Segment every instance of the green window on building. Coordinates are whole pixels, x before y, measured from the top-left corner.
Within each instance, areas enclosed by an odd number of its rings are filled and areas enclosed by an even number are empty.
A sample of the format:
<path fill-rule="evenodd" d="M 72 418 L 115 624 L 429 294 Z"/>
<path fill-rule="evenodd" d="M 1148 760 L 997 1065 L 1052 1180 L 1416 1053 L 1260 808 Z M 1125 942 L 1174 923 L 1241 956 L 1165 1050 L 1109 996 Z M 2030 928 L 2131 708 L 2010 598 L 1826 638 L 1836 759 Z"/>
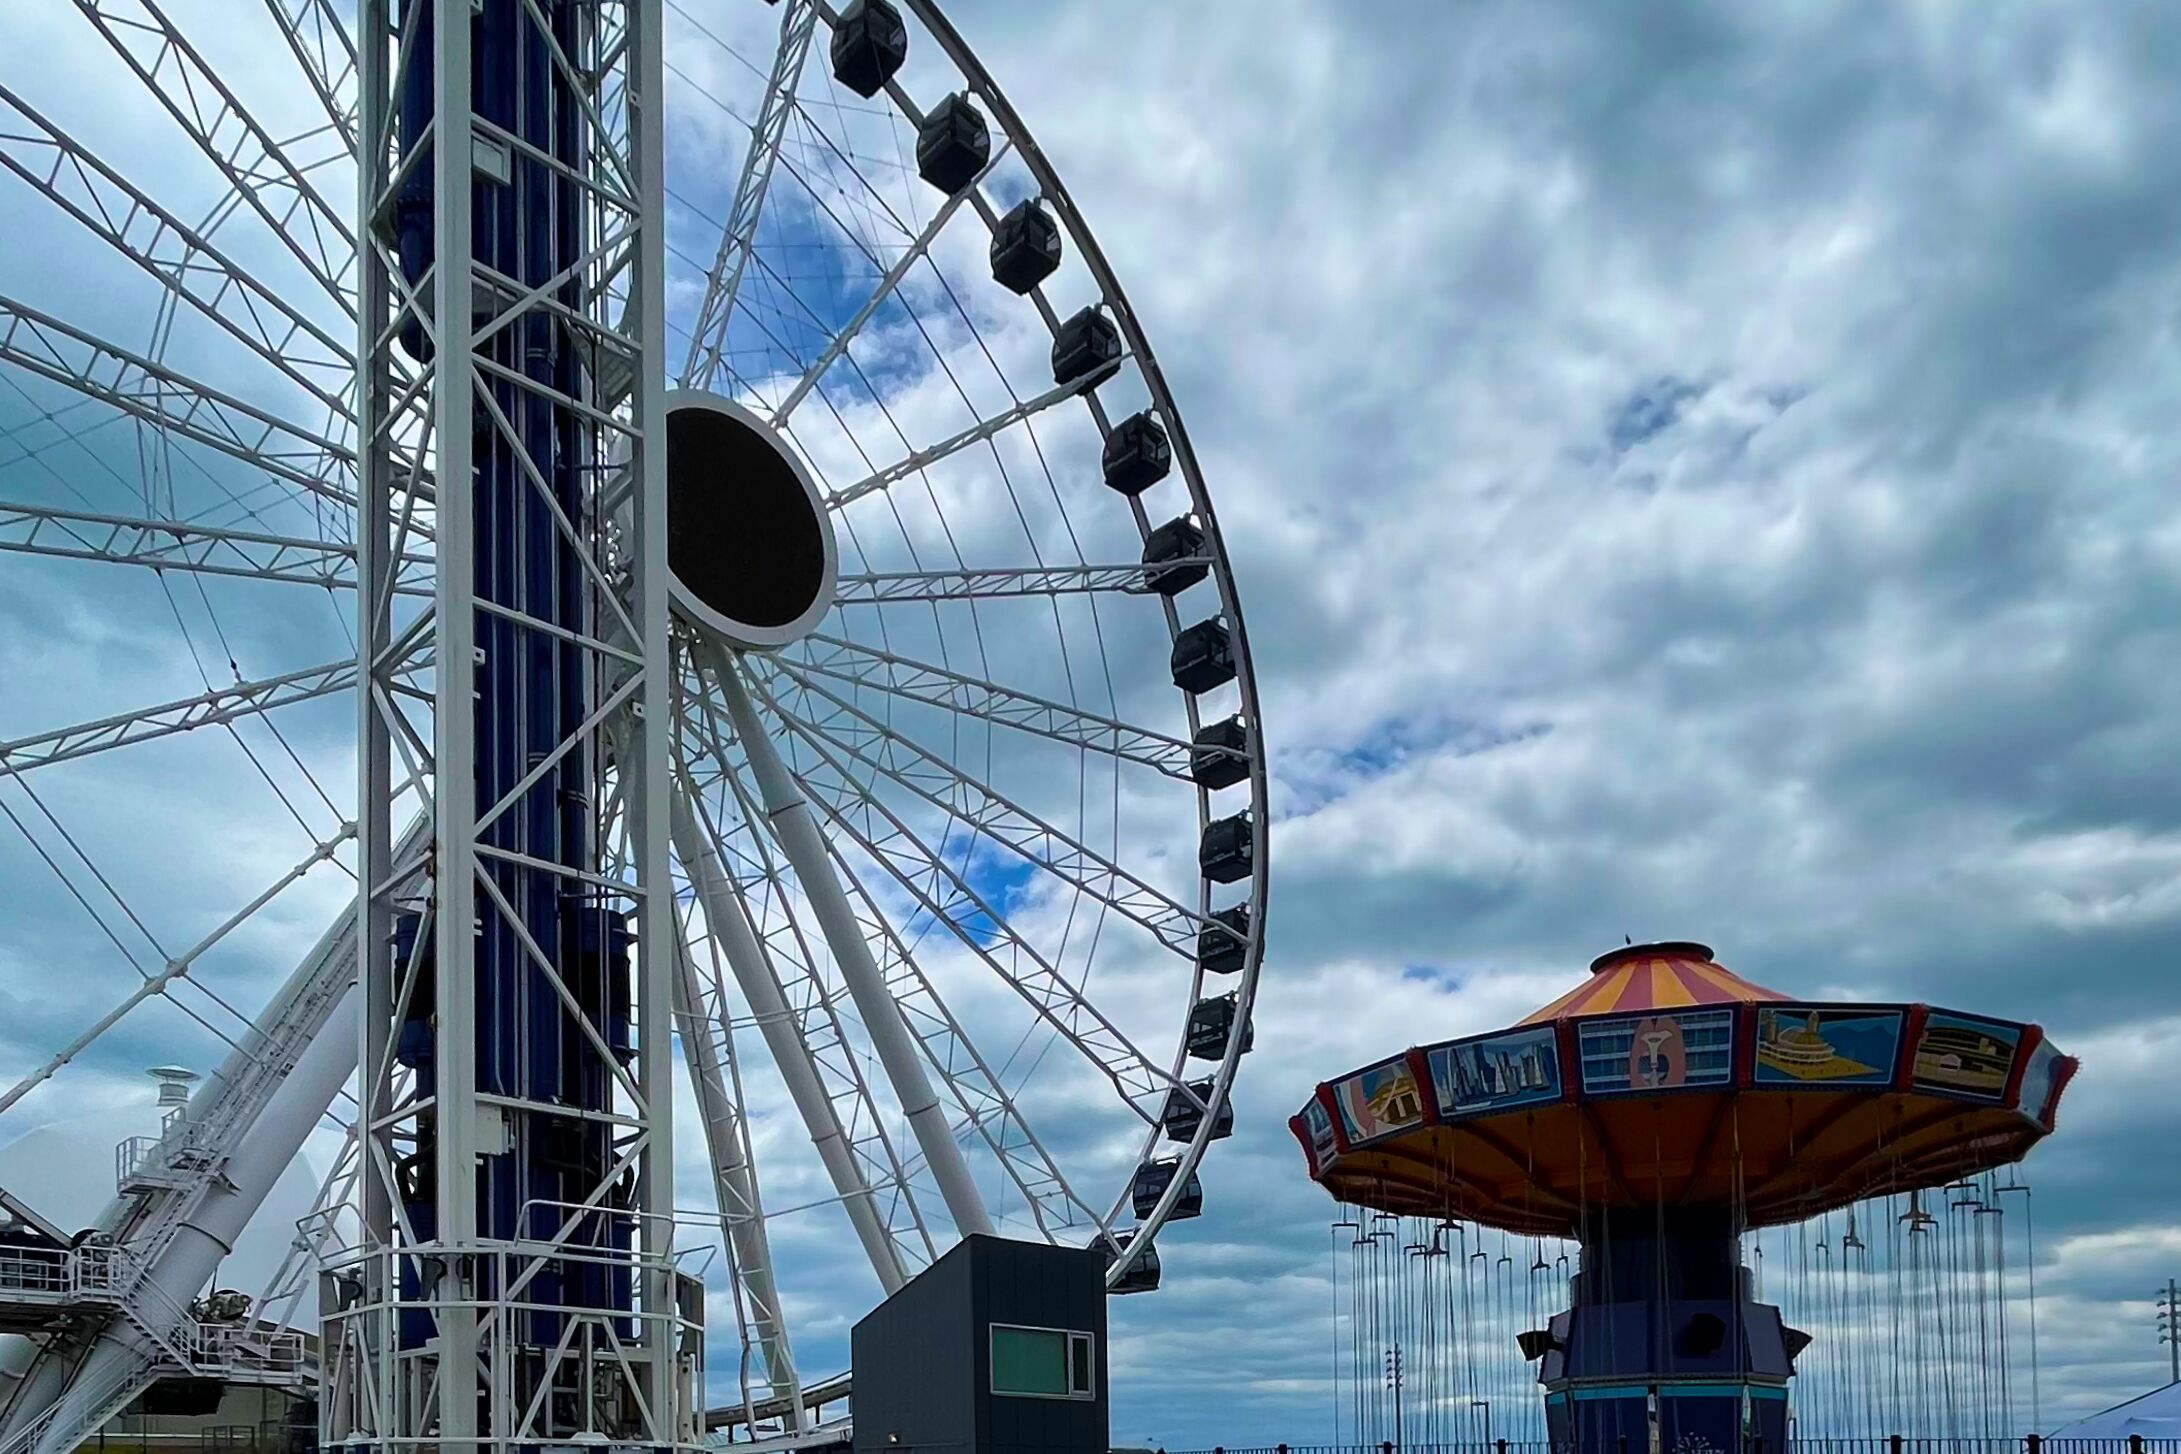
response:
<path fill-rule="evenodd" d="M 990 1329 L 992 1392 L 1000 1395 L 1062 1399 L 1094 1399 L 1093 1337 L 1087 1332 L 993 1324 Z"/>

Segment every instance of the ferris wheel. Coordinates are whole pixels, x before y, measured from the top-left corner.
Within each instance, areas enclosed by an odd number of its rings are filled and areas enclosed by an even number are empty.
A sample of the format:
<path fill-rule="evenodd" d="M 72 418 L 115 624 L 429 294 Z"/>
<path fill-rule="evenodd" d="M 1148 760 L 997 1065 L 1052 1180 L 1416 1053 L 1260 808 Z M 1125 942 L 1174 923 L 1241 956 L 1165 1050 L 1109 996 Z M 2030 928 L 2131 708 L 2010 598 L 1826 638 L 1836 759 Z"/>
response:
<path fill-rule="evenodd" d="M 428 208 L 448 129 L 445 53 L 467 42 L 384 0 L 47 0 L 46 66 L 0 62 L 0 149 L 11 229 L 0 263 L 0 573 L 57 613 L 5 641 L 0 803 L 51 912 L 0 915 L 0 963 L 32 964 L 66 925 L 81 1025 L 0 1097 L 0 1118 L 27 1124 L 162 1036 L 221 1062 L 183 1116 L 127 1152 L 96 1242 L 163 1309 L 197 1295 L 219 1254 L 185 1246 L 210 1197 L 239 1226 L 307 1136 L 351 1127 L 314 1212 L 259 1302 L 274 1322 L 374 1214 L 416 1240 L 456 1103 L 435 971 L 457 919 L 417 887 L 473 861 L 479 985 L 499 952 L 564 1002 L 565 1020 L 480 1028 L 465 1155 L 524 1138 L 545 1164 L 584 1157 L 682 1101 L 672 1155 L 708 1173 L 714 1268 L 741 1346 L 727 1423 L 786 1429 L 847 1387 L 796 1310 L 857 1311 L 973 1231 L 1101 1248 L 1110 1293 L 1156 1288 L 1160 1229 L 1201 1210 L 1200 1162 L 1232 1129 L 1231 1085 L 1250 1041 L 1267 897 L 1265 756 L 1240 602 L 1203 473 L 1141 324 L 1053 165 L 957 30 L 928 0 L 491 0 L 470 10 L 518 38 L 504 125 L 487 124 L 495 62 L 476 63 L 469 209 Z M 155 1336 L 128 1355 L 32 1374 L 0 1437 L 9 1454 L 52 1448 L 182 1348 Z M 631 937 L 597 905 L 639 900 L 646 840 L 666 848 L 671 940 Z M 555 1054 L 599 1082 L 551 1098 L 523 1078 Z M 504 468 L 508 511 L 450 509 L 465 467 L 480 489 Z M 477 259 L 460 320 L 446 250 L 452 236 Z M 449 763 L 475 764 L 478 805 L 450 802 Z M 660 471 L 665 521 L 638 498 L 644 457 Z M 645 1204 L 691 1241 L 688 1175 L 677 1205 Z M 663 555 L 666 632 L 643 615 Z M 591 1169 L 600 1187 L 637 1181 L 627 1159 Z"/>

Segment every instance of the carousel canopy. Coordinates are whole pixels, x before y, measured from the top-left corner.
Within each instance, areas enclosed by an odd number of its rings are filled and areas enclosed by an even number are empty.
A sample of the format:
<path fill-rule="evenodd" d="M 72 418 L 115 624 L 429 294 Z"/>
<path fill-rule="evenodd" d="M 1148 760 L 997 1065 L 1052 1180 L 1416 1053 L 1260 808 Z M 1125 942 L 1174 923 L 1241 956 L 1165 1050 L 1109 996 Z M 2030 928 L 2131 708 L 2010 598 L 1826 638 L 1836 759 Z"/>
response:
<path fill-rule="evenodd" d="M 2017 1159 L 2051 1130 L 2060 1094 L 2076 1066 L 2030 1025 L 1929 1006 L 1798 1001 L 1752 984 L 1719 965 L 1705 945 L 1677 942 L 1626 947 L 1600 957 L 1586 982 L 1509 1029 L 1413 1048 L 1324 1084 L 1291 1123 L 1316 1179 L 1339 1199 L 1386 1211 L 1471 1219 L 1511 1231 L 1579 1236 L 1588 1217 L 1625 1209 L 1734 1207 L 1748 1226 L 1792 1222 L 1864 1197 L 1945 1184 Z"/>

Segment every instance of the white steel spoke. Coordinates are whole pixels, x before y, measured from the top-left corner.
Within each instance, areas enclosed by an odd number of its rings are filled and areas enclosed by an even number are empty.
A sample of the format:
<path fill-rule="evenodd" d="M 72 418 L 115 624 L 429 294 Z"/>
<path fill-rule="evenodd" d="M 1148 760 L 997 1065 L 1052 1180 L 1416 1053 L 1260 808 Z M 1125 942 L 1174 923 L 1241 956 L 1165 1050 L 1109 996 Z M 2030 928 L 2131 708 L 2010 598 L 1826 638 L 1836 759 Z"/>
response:
<path fill-rule="evenodd" d="M 837 510 L 867 495 L 884 490 L 967 447 L 991 438 L 1012 426 L 1083 393 L 1087 381 L 1077 380 L 1024 400 L 862 479 L 825 496 L 828 510 Z"/>
<path fill-rule="evenodd" d="M 787 858 L 810 905 L 925 1160 L 941 1192 L 959 1234 L 993 1231 L 991 1220 L 899 1010 L 886 991 L 874 957 L 833 870 L 808 803 L 765 732 L 743 682 L 740 667 L 722 651 L 710 652 L 708 676 L 723 704 L 759 790 L 767 827 Z"/>
<path fill-rule="evenodd" d="M 31 736 L 0 744 L 0 778 L 126 746 L 232 722 L 354 688 L 357 676 L 355 660 L 343 660 L 219 688 L 193 696 Z M 425 665 L 420 659 L 402 668 L 404 675 Z"/>
<path fill-rule="evenodd" d="M 848 839 L 888 872 L 923 909 L 944 924 L 1030 1006 L 1111 1079 L 1132 1111 L 1148 1122 L 1157 1119 L 1153 1101 L 1178 1081 L 1148 1060 L 1084 993 L 1053 965 L 941 854 L 933 850 L 891 809 L 864 789 L 832 743 L 773 708 L 787 728 L 788 747 L 802 744 L 794 774 L 805 794 Z"/>
<path fill-rule="evenodd" d="M 775 661 L 773 678 L 784 690 L 772 694 L 771 705 L 796 728 L 830 742 L 854 760 L 1042 868 L 1072 888 L 1100 901 L 1142 926 L 1176 952 L 1192 956 L 1199 931 L 1210 922 L 1052 824 L 862 710 L 823 681 L 803 674 L 793 663 Z"/>
<path fill-rule="evenodd" d="M 353 455 L 344 445 L 302 429 L 263 410 L 140 355 L 86 333 L 40 311 L 0 295 L 0 360 L 64 385 L 174 435 L 209 447 L 302 489 L 349 507 L 355 504 Z"/>
<path fill-rule="evenodd" d="M 222 942 L 228 935 L 333 854 L 355 831 L 352 823 L 341 828 L 333 837 L 314 846 L 313 851 L 185 952 L 171 959 L 71 1042 L 0 1097 L 0 1112 L 4 1112 L 30 1091 L 53 1076 L 144 1001 L 168 993 L 175 981 L 187 975 L 198 959 Z"/>
<path fill-rule="evenodd" d="M 775 408 L 771 419 L 776 427 L 784 426 L 791 413 L 821 381 L 887 299 L 893 295 L 914 265 L 928 254 L 934 242 L 964 200 L 1008 151 L 1004 141 L 994 147 L 991 157 L 972 184 L 946 199 L 907 246 L 896 256 L 858 310 L 835 333 L 826 346 Z"/>
<path fill-rule="evenodd" d="M 306 81 L 332 125 L 352 154 L 357 140 L 354 92 L 357 61 L 354 43 L 340 17 L 328 0 L 266 0 L 267 7 L 294 55 Z"/>
<path fill-rule="evenodd" d="M 0 85 L 0 161 L 84 226 L 327 405 L 342 413 L 354 364 L 350 349 L 202 236 L 60 130 L 4 85 Z"/>
<path fill-rule="evenodd" d="M 898 1158 L 866 1084 L 828 988 L 790 907 L 790 895 L 741 795 L 727 758 L 714 739 L 706 748 L 713 764 L 735 794 L 735 810 L 749 838 L 750 855 L 734 869 L 727 840 L 696 791 L 676 792 L 675 847 L 704 911 L 706 927 L 740 990 L 881 1284 L 889 1293 L 905 1281 L 911 1260 L 928 1260 L 933 1249 Z M 881 1208 L 876 1194 L 889 1186 L 900 1193 L 894 1208 Z M 908 1212 L 910 1226 L 896 1226 L 891 1211 Z"/>
<path fill-rule="evenodd" d="M 1086 1222 L 1110 1234 L 1110 1226 L 1093 1206 L 1079 1197 L 903 942 L 838 844 L 828 839 L 827 850 L 834 869 L 852 899 L 858 921 L 879 962 L 882 979 L 932 1069 L 939 1074 L 962 1113 L 964 1123 L 978 1133 L 1017 1188 L 1037 1225 L 1048 1234 Z M 707 711 L 699 738 L 726 773 L 747 816 L 760 810 L 747 802 L 732 772 L 730 753 L 717 735 L 720 724 Z"/>
<path fill-rule="evenodd" d="M 677 937 L 676 1021 L 709 1155 L 722 1233 L 741 1298 L 746 1298 L 771 1394 L 800 1404 L 800 1390 L 779 1297 L 744 1104 L 729 1011 L 724 995 L 707 996 L 686 937 Z"/>
<path fill-rule="evenodd" d="M 80 10 L 254 211 L 322 287 L 351 317 L 355 311 L 344 280 L 354 262 L 355 238 L 346 217 L 322 196 L 309 174 L 346 155 L 352 146 L 329 128 L 285 144 L 273 138 L 152 0 L 75 0 Z M 317 154 L 291 155 L 309 145 Z"/>
<path fill-rule="evenodd" d="M 0 501 L 0 550 L 47 556 L 347 589 L 355 587 L 354 547 L 322 540 L 208 526 L 186 521 L 127 517 Z M 395 590 L 398 595 L 429 595 L 428 556 L 410 555 Z"/>
<path fill-rule="evenodd" d="M 794 98 L 818 16 L 817 0 L 787 0 L 782 9 L 779 41 L 721 240 L 700 301 L 681 378 L 684 387 L 710 387 L 719 366 L 729 326 L 789 117 L 795 112 Z"/>
<path fill-rule="evenodd" d="M 1139 563 L 1111 565 L 1068 565 L 1026 568 L 976 569 L 844 574 L 839 579 L 837 600 L 844 605 L 993 599 L 1109 592 L 1146 595 L 1151 577 L 1172 569 L 1211 565 L 1209 557 L 1183 557 L 1149 566 Z"/>
<path fill-rule="evenodd" d="M 1187 780 L 1193 748 L 1188 741 L 918 660 L 820 632 L 806 639 L 801 657 L 781 658 L 797 671 L 994 722 L 1074 747 L 1085 748 L 1142 764 L 1174 778 Z"/>
<path fill-rule="evenodd" d="M 1048 1237 L 1086 1221 L 1110 1237 L 1111 1228 L 1099 1212 L 1076 1193 L 979 1050 L 955 1018 L 837 844 L 829 838 L 827 846 L 837 872 L 856 903 L 867 938 L 876 946 L 883 979 L 929 1062 L 950 1090 L 968 1125 L 976 1130 L 1023 1198 L 1040 1231 Z"/>

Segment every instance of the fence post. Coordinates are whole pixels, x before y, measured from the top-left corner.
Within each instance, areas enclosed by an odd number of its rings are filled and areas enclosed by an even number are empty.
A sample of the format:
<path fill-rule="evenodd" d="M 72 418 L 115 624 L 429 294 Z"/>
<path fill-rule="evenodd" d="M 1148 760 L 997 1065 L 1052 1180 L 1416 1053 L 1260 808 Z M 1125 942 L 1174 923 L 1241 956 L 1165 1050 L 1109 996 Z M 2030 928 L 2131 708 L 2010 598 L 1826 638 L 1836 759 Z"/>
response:
<path fill-rule="evenodd" d="M 1902 1454 L 1903 1446 L 1903 1437 L 1897 1433 L 1889 1435 L 1889 1454 Z"/>
<path fill-rule="evenodd" d="M 2043 1439 L 2041 1434 L 2033 1432 L 2025 1436 L 2025 1442 L 2027 1454 L 2041 1454 Z"/>

